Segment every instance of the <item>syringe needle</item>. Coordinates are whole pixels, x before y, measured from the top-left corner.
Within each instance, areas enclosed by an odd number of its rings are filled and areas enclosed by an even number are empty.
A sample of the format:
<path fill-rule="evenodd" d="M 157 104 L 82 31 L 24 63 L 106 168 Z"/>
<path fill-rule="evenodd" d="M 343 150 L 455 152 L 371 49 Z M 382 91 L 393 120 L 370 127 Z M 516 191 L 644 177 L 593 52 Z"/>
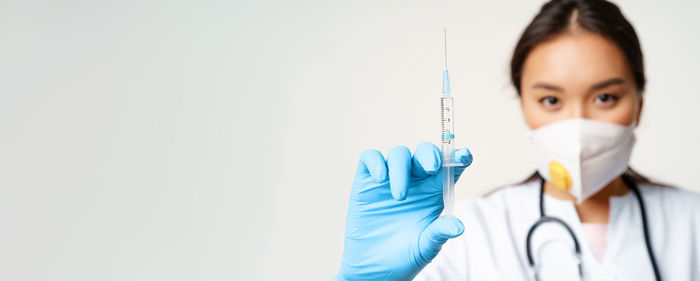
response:
<path fill-rule="evenodd" d="M 447 32 L 446 25 L 443 30 L 444 32 L 444 47 L 445 65 L 445 69 L 447 69 Z"/>

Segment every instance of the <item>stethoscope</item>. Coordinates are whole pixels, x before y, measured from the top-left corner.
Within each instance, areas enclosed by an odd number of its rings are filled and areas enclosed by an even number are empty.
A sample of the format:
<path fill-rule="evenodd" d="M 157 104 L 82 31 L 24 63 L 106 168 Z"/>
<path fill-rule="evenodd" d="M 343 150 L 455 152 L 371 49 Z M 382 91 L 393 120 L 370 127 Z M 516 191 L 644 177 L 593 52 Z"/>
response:
<path fill-rule="evenodd" d="M 581 256 L 581 250 L 579 242 L 576 236 L 570 226 L 560 219 L 555 217 L 546 216 L 544 210 L 543 196 L 544 194 L 544 185 L 545 181 L 541 180 L 539 199 L 540 218 L 531 226 L 527 234 L 526 241 L 526 251 L 528 262 L 534 274 L 534 278 L 539 281 L 539 272 L 534 261 L 531 250 L 531 238 L 535 230 L 542 224 L 550 222 L 556 223 L 564 227 L 570 235 L 574 244 L 574 254 L 577 262 L 579 274 L 579 279 L 583 279 L 583 272 Z M 651 245 L 648 228 L 646 213 L 644 204 L 642 197 L 636 184 L 633 180 L 626 175 L 622 175 L 622 180 L 635 195 L 640 205 L 644 235 L 647 250 L 656 280 L 660 281 L 661 279 L 657 263 L 656 262 Z"/>

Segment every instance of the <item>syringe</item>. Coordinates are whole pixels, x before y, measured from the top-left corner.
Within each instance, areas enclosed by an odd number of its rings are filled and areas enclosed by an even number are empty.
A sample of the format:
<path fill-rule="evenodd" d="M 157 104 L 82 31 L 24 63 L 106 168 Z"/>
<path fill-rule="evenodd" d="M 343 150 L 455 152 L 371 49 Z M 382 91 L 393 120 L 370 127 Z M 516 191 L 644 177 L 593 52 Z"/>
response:
<path fill-rule="evenodd" d="M 444 31 L 445 41 L 445 66 L 443 72 L 443 76 L 441 100 L 441 123 L 442 127 L 441 142 L 442 158 L 443 180 L 443 199 L 444 205 L 443 216 L 452 216 L 454 201 L 454 185 L 455 181 L 454 166 L 463 166 L 464 164 L 455 161 L 453 153 L 454 149 L 453 101 L 450 85 L 449 76 L 447 66 L 447 32 L 445 27 Z"/>

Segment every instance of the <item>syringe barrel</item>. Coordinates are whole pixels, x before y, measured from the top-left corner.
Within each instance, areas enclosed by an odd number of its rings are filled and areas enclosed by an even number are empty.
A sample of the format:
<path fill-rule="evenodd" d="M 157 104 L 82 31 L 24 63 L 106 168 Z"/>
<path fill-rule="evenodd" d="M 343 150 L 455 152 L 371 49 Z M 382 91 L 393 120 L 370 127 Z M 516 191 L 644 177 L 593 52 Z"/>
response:
<path fill-rule="evenodd" d="M 451 93 L 443 93 L 441 97 L 441 121 L 442 125 L 441 140 L 443 183 L 443 199 L 444 207 L 442 215 L 445 216 L 452 216 L 455 193 L 454 189 L 455 181 L 455 176 L 454 171 L 456 166 L 464 166 L 462 162 L 457 162 L 454 156 L 454 128 L 453 115 L 454 111 L 453 104 L 453 99 Z"/>
<path fill-rule="evenodd" d="M 443 93 L 441 99 L 441 123 L 442 127 L 441 138 L 442 165 L 443 179 L 443 201 L 444 205 L 443 214 L 445 216 L 452 216 L 452 213 L 454 201 L 454 167 L 462 163 L 456 163 L 453 155 L 454 145 L 453 103 L 453 99 L 450 93 Z"/>

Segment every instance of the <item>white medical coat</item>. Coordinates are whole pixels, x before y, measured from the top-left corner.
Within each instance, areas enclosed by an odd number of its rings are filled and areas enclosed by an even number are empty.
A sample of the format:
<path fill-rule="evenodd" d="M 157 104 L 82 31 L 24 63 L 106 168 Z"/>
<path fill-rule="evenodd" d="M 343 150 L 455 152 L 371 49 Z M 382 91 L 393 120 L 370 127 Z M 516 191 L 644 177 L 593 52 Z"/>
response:
<path fill-rule="evenodd" d="M 461 236 L 448 241 L 434 260 L 421 271 L 415 280 L 534 280 L 526 255 L 525 247 L 526 236 L 530 227 L 540 216 L 538 207 L 540 182 L 536 180 L 524 184 L 502 188 L 485 197 L 463 199 L 455 202 L 454 215 L 464 222 L 465 230 Z M 630 191 L 624 195 L 610 198 L 610 211 L 605 253 L 601 262 L 596 258 L 583 231 L 577 212 L 572 202 L 558 199 L 545 194 L 544 199 L 545 215 L 559 217 L 572 228 L 581 245 L 584 280 L 655 280 L 644 239 L 640 208 L 634 193 Z M 663 280 L 683 281 L 700 280 L 700 194 L 669 187 L 661 187 L 639 184 L 639 188 L 645 204 L 652 246 Z M 532 238 L 532 250 L 535 262 L 540 266 L 540 280 L 579 280 L 573 250 L 573 242 L 568 233 L 560 224 L 546 223 L 537 228 Z"/>

